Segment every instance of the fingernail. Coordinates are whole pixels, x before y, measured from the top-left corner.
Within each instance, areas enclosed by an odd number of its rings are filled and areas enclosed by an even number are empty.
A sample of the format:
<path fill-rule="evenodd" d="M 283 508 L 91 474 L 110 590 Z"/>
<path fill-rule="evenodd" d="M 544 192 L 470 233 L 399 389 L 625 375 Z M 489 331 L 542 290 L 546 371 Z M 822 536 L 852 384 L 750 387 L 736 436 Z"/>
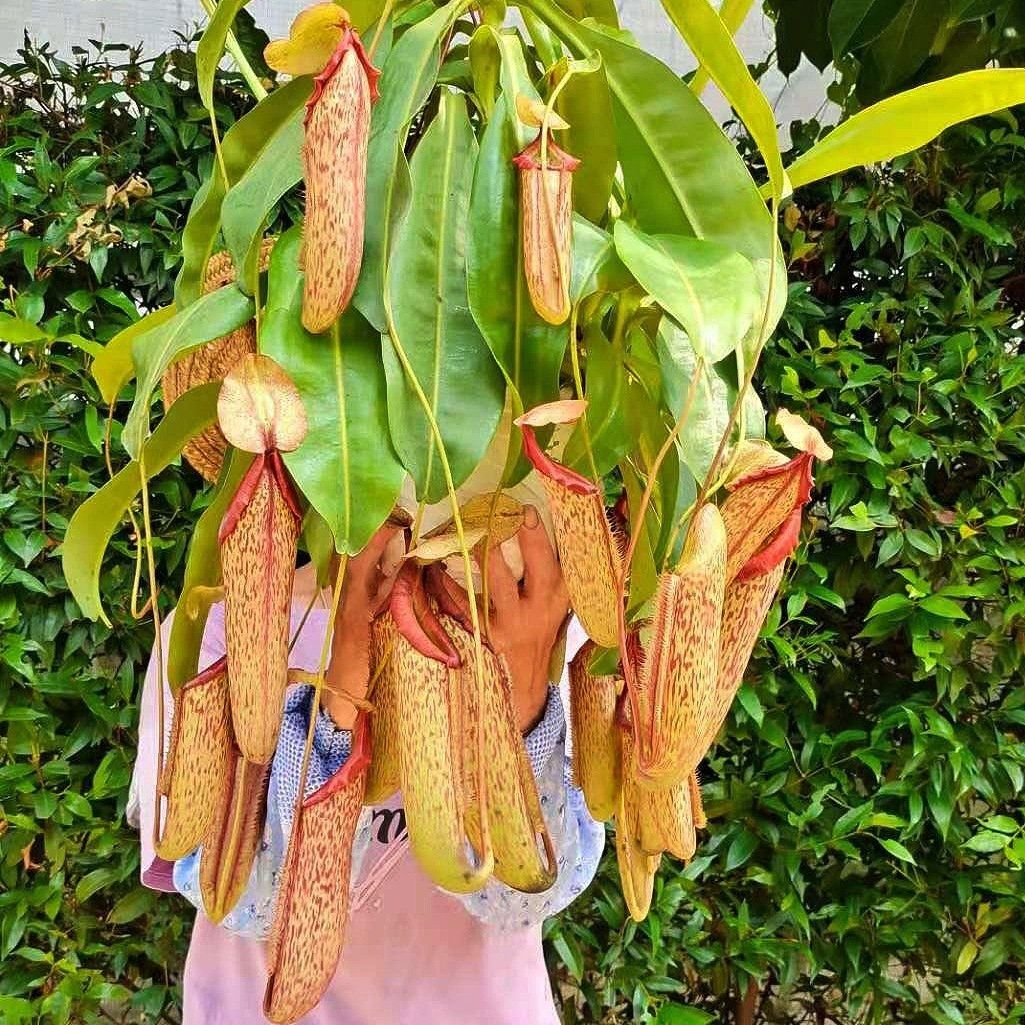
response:
<path fill-rule="evenodd" d="M 540 523 L 540 518 L 536 509 L 532 506 L 527 506 L 524 516 L 524 525 L 529 529 L 535 529 Z"/>

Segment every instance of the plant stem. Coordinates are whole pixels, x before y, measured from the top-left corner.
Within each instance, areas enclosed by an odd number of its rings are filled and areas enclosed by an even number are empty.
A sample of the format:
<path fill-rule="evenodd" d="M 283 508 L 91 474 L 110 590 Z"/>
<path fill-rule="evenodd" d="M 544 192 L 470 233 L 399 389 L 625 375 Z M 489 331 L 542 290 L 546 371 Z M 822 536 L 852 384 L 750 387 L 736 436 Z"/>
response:
<path fill-rule="evenodd" d="M 152 529 L 145 462 L 145 448 L 140 451 L 138 465 L 141 485 L 142 503 L 143 535 L 146 552 L 152 617 L 155 631 L 154 653 L 157 669 L 157 785 L 154 795 L 155 803 L 152 838 L 155 845 L 159 842 L 161 825 L 161 793 L 159 783 L 164 771 L 165 747 L 165 681 L 163 647 L 158 603 L 157 579 L 152 540 Z"/>
<path fill-rule="evenodd" d="M 637 544 L 643 531 L 645 518 L 662 464 L 689 419 L 699 378 L 704 368 L 704 358 L 698 357 L 686 400 L 674 427 L 665 440 L 650 468 L 639 507 L 631 525 L 630 538 L 622 563 L 619 584 L 620 599 L 617 610 L 618 620 L 618 639 L 624 680 L 629 695 L 635 694 L 636 684 L 627 649 L 626 598 L 626 587 Z"/>
<path fill-rule="evenodd" d="M 720 439 L 714 458 L 706 474 L 695 503 L 695 508 L 700 508 L 710 492 L 723 458 L 727 444 L 740 415 L 747 391 L 750 386 L 762 352 L 767 341 L 768 323 L 774 299 L 776 280 L 776 262 L 777 228 L 779 201 L 774 197 L 771 203 L 771 224 L 770 263 L 769 280 L 762 320 L 759 331 L 759 340 L 732 407 L 726 427 Z M 687 537 L 693 523 L 693 518 L 687 529 Z"/>
<path fill-rule="evenodd" d="M 584 399 L 584 390 L 578 350 L 577 328 L 579 312 L 579 302 L 572 306 L 570 321 L 569 344 L 575 391 L 579 399 Z M 594 457 L 589 427 L 588 411 L 585 407 L 580 426 L 594 482 L 600 486 L 600 480 Z"/>
<path fill-rule="evenodd" d="M 243 77 L 257 102 L 265 98 L 268 94 L 242 50 L 233 32 L 229 30 L 226 39 L 226 48 L 234 61 L 238 70 Z M 208 16 L 212 18 L 217 6 L 217 0 L 199 0 Z"/>
<path fill-rule="evenodd" d="M 372 61 L 381 39 L 384 27 L 390 17 L 395 5 L 395 0 L 386 0 L 384 7 L 375 27 L 374 33 L 367 51 L 368 58 Z"/>

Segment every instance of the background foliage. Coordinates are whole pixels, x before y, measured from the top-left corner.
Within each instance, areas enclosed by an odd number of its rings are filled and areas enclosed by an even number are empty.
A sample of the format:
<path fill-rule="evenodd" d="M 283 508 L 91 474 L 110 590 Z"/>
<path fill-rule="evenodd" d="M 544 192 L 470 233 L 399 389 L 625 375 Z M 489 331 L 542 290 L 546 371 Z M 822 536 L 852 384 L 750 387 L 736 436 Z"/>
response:
<path fill-rule="evenodd" d="M 801 193 L 784 214 L 792 278 L 790 311 L 760 375 L 766 406 L 788 405 L 824 427 L 838 455 L 821 473 L 808 536 L 737 709 L 706 770 L 710 831 L 697 859 L 661 872 L 653 913 L 641 927 L 628 921 L 610 860 L 587 897 L 548 929 L 549 957 L 569 1021 L 752 1022 L 1008 1022 L 1024 1018 L 1022 895 L 1025 692 L 1020 683 L 1025 634 L 1020 512 L 1025 488 L 1022 423 L 1024 137 L 1009 117 L 949 132 L 939 145 L 876 174 L 852 174 Z M 108 47 L 69 66 L 38 50 L 0 71 L 0 266 L 5 308 L 40 327 L 30 338 L 0 318 L 0 496 L 0 714 L 7 732 L 0 746 L 0 1021 L 177 1021 L 176 983 L 191 917 L 183 903 L 138 888 L 135 836 L 122 824 L 134 739 L 136 678 L 153 634 L 147 619 L 134 624 L 129 609 L 134 546 L 126 526 L 102 582 L 115 630 L 82 621 L 62 582 L 55 553 L 73 507 L 107 478 L 87 348 L 169 296 L 185 208 L 210 163 L 209 138 L 187 47 L 147 63 L 125 48 Z M 200 510 L 199 479 L 179 466 L 161 475 L 153 489 L 161 577 L 176 584 L 188 525 Z M 233 120 L 237 97 L 228 76 L 219 95 L 224 123 Z"/>
<path fill-rule="evenodd" d="M 1021 66 L 1025 59 L 1025 8 L 1016 0 L 764 0 L 775 19 L 778 67 L 789 76 L 804 57 L 821 70 L 834 62 L 839 76 L 830 96 L 849 111 L 909 87 L 987 65 Z"/>

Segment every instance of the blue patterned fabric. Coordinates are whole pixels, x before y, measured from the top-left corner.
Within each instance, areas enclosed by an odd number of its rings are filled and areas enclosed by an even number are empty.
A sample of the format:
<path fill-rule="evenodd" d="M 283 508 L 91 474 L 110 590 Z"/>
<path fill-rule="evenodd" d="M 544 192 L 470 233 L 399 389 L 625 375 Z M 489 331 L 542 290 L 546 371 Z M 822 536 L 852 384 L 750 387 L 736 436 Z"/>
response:
<path fill-rule="evenodd" d="M 523 741 L 537 780 L 541 807 L 558 859 L 558 879 L 549 890 L 539 894 L 522 894 L 494 880 L 475 894 L 455 895 L 472 915 L 498 928 L 517 928 L 534 924 L 568 906 L 593 878 L 604 846 L 604 826 L 591 819 L 580 792 L 568 783 L 568 761 L 565 754 L 566 720 L 558 687 L 550 687 L 544 717 Z M 265 938 L 269 932 L 280 871 L 283 864 L 300 778 L 313 690 L 306 686 L 289 691 L 269 784 L 267 826 L 245 894 L 222 924 L 230 930 L 254 938 Z M 306 797 L 320 787 L 344 764 L 351 750 L 351 732 L 337 729 L 328 715 L 322 711 L 317 718 L 305 791 Z M 202 908 L 199 880 L 201 848 L 174 864 L 174 885 L 195 907 Z M 371 810 L 365 809 L 357 828 L 353 854 L 352 881 L 356 881 L 372 836 Z"/>

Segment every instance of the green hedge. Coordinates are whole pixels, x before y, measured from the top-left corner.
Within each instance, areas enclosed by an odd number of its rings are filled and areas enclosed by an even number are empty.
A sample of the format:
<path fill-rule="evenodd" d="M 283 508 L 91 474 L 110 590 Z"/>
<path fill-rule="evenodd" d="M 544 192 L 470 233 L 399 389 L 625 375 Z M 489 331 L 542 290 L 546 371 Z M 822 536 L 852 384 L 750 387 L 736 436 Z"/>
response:
<path fill-rule="evenodd" d="M 1019 522 L 1025 487 L 1023 311 L 1025 307 L 1025 139 L 1007 117 L 949 132 L 942 144 L 878 173 L 850 175 L 803 194 L 784 213 L 792 276 L 789 315 L 761 373 L 767 406 L 787 405 L 823 427 L 837 455 L 821 472 L 802 550 L 728 729 L 705 770 L 710 829 L 692 865 L 664 864 L 651 917 L 639 927 L 627 921 L 611 857 L 587 896 L 547 930 L 549 960 L 568 1021 L 757 1022 L 1003 1023 L 1025 1018 L 1023 903 L 1025 740 L 1023 537 Z M 0 510 L 0 718 L 7 724 L 0 767 L 0 1022 L 178 1021 L 177 980 L 191 918 L 184 901 L 158 898 L 137 887 L 137 846 L 122 820 L 134 741 L 137 680 L 153 632 L 147 620 L 133 621 L 129 606 L 135 547 L 127 525 L 106 565 L 102 590 L 115 629 L 81 621 L 60 576 L 57 551 L 70 511 L 105 478 L 101 422 L 82 340 L 106 340 L 140 308 L 167 301 L 186 202 L 210 164 L 209 138 L 187 49 L 151 62 L 110 47 L 68 66 L 39 51 L 0 71 L 0 268 L 5 308 L 41 326 L 36 339 L 0 320 Z M 188 527 L 202 506 L 201 482 L 188 468 L 174 467 L 153 488 L 161 579 L 177 584 Z M 106 196 L 135 173 L 149 182 L 121 203 Z M 228 81 L 221 99 L 226 124 L 243 101 Z"/>

